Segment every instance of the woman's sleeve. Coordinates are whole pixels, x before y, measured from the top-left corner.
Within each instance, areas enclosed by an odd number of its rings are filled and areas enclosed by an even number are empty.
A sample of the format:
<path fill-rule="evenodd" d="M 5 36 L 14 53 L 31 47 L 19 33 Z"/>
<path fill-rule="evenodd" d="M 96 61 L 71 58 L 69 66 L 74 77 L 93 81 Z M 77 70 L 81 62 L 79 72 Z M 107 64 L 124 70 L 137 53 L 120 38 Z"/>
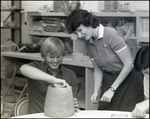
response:
<path fill-rule="evenodd" d="M 124 40 L 119 34 L 115 33 L 111 35 L 113 36 L 111 38 L 110 36 L 109 43 L 109 44 L 112 50 L 117 53 L 118 52 L 119 52 L 125 49 L 126 47 L 127 49 L 127 45 Z"/>

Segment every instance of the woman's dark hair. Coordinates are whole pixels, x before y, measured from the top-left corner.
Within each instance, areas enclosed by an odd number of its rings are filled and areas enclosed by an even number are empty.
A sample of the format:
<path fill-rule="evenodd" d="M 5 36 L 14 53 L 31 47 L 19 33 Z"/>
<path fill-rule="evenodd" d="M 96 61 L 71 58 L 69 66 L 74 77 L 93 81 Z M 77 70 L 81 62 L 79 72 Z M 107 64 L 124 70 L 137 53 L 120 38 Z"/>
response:
<path fill-rule="evenodd" d="M 136 55 L 134 63 L 134 66 L 137 71 L 140 72 L 144 69 L 148 68 L 149 66 L 149 46 L 142 46 L 144 47 L 140 48 Z"/>
<path fill-rule="evenodd" d="M 65 23 L 66 28 L 69 33 L 73 33 L 81 24 L 87 27 L 90 26 L 93 28 L 95 28 L 100 25 L 98 24 L 100 23 L 98 18 L 96 17 L 98 16 L 93 15 L 86 10 L 80 9 L 76 9 L 72 11 L 67 17 Z"/>

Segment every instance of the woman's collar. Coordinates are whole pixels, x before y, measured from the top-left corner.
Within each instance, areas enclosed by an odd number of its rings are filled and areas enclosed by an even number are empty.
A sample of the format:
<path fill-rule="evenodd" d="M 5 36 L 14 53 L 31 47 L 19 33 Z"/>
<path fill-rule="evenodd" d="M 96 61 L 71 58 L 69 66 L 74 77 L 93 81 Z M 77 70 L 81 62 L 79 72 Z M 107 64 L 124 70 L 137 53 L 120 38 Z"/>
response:
<path fill-rule="evenodd" d="M 92 38 L 90 39 L 90 43 L 95 43 L 93 42 L 97 41 L 97 39 L 103 38 L 104 31 L 104 27 L 101 23 L 98 27 L 100 27 L 98 29 L 99 31 L 98 38 L 94 40 Z"/>

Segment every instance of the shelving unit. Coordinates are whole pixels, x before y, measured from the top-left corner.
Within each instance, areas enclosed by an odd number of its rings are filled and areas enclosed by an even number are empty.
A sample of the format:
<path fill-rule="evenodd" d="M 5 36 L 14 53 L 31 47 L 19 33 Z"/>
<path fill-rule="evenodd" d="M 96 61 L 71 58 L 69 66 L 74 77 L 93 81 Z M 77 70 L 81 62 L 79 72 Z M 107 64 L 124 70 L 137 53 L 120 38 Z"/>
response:
<path fill-rule="evenodd" d="M 73 45 L 73 52 L 83 52 L 84 54 L 85 50 L 85 46 L 83 41 L 82 40 L 78 40 L 76 41 L 70 40 L 71 38 L 71 34 L 69 34 L 65 32 L 45 32 L 42 27 L 43 26 L 39 27 L 40 26 L 36 27 L 30 25 L 32 24 L 29 23 L 33 22 L 33 18 L 43 17 L 54 18 L 60 18 L 65 19 L 67 15 L 65 13 L 61 12 L 27 12 L 27 26 L 24 26 L 27 28 L 23 31 L 27 31 L 27 33 L 25 37 L 24 38 L 25 40 L 21 42 L 25 42 L 24 43 L 26 42 L 31 43 L 32 36 L 46 37 L 50 36 L 57 37 L 61 38 L 63 41 L 64 42 L 71 42 Z M 79 47 L 77 48 L 76 46 L 78 45 Z M 24 11 L 21 13 L 25 13 Z"/>
<path fill-rule="evenodd" d="M 130 12 L 95 12 L 94 14 L 97 16 L 105 18 L 112 18 L 116 17 L 123 18 L 130 18 L 134 20 L 136 24 L 136 36 L 134 37 L 129 37 L 129 39 L 137 39 L 138 42 L 149 42 L 149 18 L 149 12 L 132 12 L 134 13 Z M 144 29 L 143 25 L 144 27 L 144 19 L 147 19 L 148 19 L 148 20 L 146 20 L 147 24 L 147 32 L 148 30 L 147 36 L 144 36 L 144 35 L 143 31 L 144 33 L 143 27 Z"/>
<path fill-rule="evenodd" d="M 26 38 L 27 40 L 22 42 L 31 42 L 31 36 L 44 36 L 49 37 L 47 36 L 59 37 L 63 39 L 68 39 L 73 43 L 73 52 L 80 52 L 84 53 L 85 52 L 85 48 L 84 41 L 80 40 L 72 41 L 69 39 L 71 39 L 71 35 L 65 32 L 44 32 L 42 28 L 31 28 L 29 25 L 33 18 L 36 17 L 59 18 L 64 18 L 68 15 L 62 12 L 27 12 L 27 20 L 28 24 L 27 29 L 28 32 Z M 144 23 L 144 19 L 150 19 L 149 18 L 149 13 L 147 12 L 137 12 L 133 13 L 127 12 L 94 12 L 93 14 L 97 16 L 101 19 L 105 19 L 118 18 L 125 18 L 132 19 L 135 23 L 136 28 L 136 32 L 134 37 L 130 37 L 127 39 L 135 39 L 139 42 L 149 42 L 149 35 L 146 31 L 146 35 L 144 35 L 144 28 L 147 28 L 147 31 L 149 31 L 149 25 L 144 25 L 148 27 L 143 27 L 145 22 L 148 22 L 145 24 L 149 24 L 148 20 L 146 20 Z"/>
<path fill-rule="evenodd" d="M 84 53 L 85 51 L 85 45 L 83 40 L 71 40 L 71 35 L 65 32 L 44 32 L 42 28 L 34 28 L 29 26 L 30 23 L 34 17 L 40 17 L 65 18 L 67 15 L 61 12 L 56 13 L 54 12 L 27 12 L 27 29 L 26 29 L 28 32 L 25 38 L 27 40 L 22 42 L 31 42 L 31 37 L 34 36 L 46 37 L 49 36 L 60 37 L 63 41 L 63 42 L 67 41 L 68 42 L 69 41 L 73 43 L 73 52 L 79 52 Z M 79 69 L 80 67 L 84 68 L 84 73 L 85 75 L 83 79 L 85 83 L 84 92 L 85 93 L 81 95 L 83 96 L 81 100 L 79 100 L 79 105 L 87 110 L 90 110 L 97 109 L 98 104 L 93 104 L 90 99 L 91 95 L 93 94 L 94 88 L 94 79 L 93 75 L 94 71 L 93 66 L 90 60 L 89 61 L 85 61 L 77 62 L 73 61 L 72 57 L 73 56 L 69 55 L 65 57 L 62 63 L 63 64 L 67 66 L 76 67 Z M 143 18 L 149 19 L 149 13 L 147 12 L 137 12 L 133 13 L 125 12 L 96 12 L 92 14 L 94 14 L 98 16 L 101 19 L 107 18 L 107 19 L 116 17 L 123 18 L 130 18 L 134 20 L 136 24 L 136 36 L 134 37 L 129 37 L 130 40 L 135 39 L 139 42 L 149 42 L 149 35 L 145 36 L 143 34 Z M 43 60 L 40 55 L 40 53 L 19 53 L 3 52 L 2 55 L 8 58 L 12 57 L 15 58 L 21 59 L 32 60 L 43 61 Z M 148 30 L 149 32 L 149 27 Z"/>
<path fill-rule="evenodd" d="M 5 25 L 0 28 L 3 29 L 10 29 L 11 31 L 11 40 L 15 42 L 17 44 L 21 42 L 21 18 L 20 11 L 24 10 L 22 9 L 21 8 L 21 1 L 14 1 L 12 0 L 11 3 L 12 8 L 5 9 L 1 9 L 1 12 L 10 12 L 10 13 L 6 19 L 5 18 L 4 25 L 5 23 L 8 19 L 10 17 L 11 17 L 11 21 L 14 21 L 15 23 L 15 25 L 13 26 L 5 26 Z M 14 5 L 16 8 L 13 8 Z"/>
<path fill-rule="evenodd" d="M 149 17 L 145 16 L 140 16 L 142 17 L 138 17 L 138 25 L 139 23 L 138 29 L 141 29 L 139 30 L 138 31 L 139 36 L 138 39 L 142 42 L 146 42 L 147 40 L 148 38 L 149 40 Z M 143 40 L 140 40 L 141 39 Z"/>

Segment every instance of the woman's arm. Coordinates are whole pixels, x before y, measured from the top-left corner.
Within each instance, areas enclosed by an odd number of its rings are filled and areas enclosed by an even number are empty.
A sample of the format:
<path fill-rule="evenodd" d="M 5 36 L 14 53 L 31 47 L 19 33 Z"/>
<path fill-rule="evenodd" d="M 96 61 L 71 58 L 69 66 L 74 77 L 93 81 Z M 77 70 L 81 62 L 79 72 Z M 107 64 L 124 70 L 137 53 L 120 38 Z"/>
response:
<path fill-rule="evenodd" d="M 21 66 L 20 69 L 21 74 L 31 79 L 37 80 L 41 80 L 46 82 L 56 84 L 54 83 L 59 84 L 63 84 L 63 88 L 65 86 L 70 86 L 65 82 L 67 81 L 56 78 L 55 77 L 44 72 L 32 66 L 25 64 Z"/>
<path fill-rule="evenodd" d="M 125 49 L 118 53 L 117 54 L 121 61 L 122 61 L 123 65 L 123 67 L 120 73 L 114 82 L 114 83 L 110 86 L 116 90 L 119 86 L 125 79 L 131 71 L 133 67 L 132 60 L 130 53 L 126 47 Z M 103 95 L 101 99 L 101 101 L 110 102 L 112 98 L 113 97 L 115 92 L 112 92 L 109 88 Z"/>
<path fill-rule="evenodd" d="M 118 57 L 119 57 L 123 64 L 123 67 L 120 73 L 117 78 L 114 82 L 111 87 L 112 87 L 116 90 L 118 87 L 125 79 L 131 71 L 133 67 L 133 65 L 131 55 L 128 48 L 126 48 L 120 52 L 117 53 Z"/>
<path fill-rule="evenodd" d="M 92 61 L 94 68 L 94 92 L 92 96 L 91 95 L 91 100 L 93 103 L 97 103 L 98 102 L 97 98 L 99 93 L 102 82 L 103 76 L 103 72 L 97 65 L 93 59 Z"/>

